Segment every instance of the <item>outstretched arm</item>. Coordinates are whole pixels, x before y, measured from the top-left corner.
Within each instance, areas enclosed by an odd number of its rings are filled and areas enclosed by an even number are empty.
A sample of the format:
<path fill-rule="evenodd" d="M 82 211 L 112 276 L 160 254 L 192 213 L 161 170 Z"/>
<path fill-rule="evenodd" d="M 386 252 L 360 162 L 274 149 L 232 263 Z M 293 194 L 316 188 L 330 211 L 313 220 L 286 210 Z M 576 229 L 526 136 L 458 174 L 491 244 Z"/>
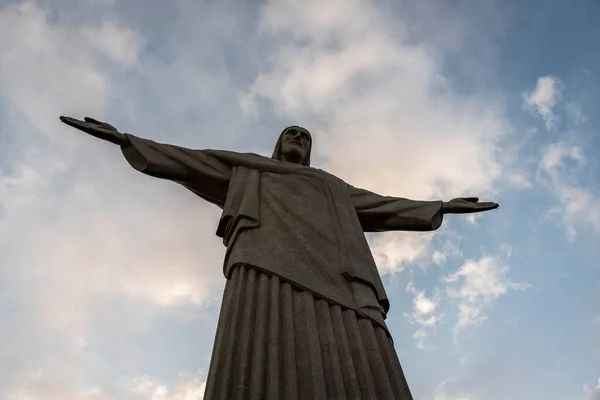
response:
<path fill-rule="evenodd" d="M 479 202 L 476 197 L 456 198 L 447 202 L 437 201 L 417 201 L 398 197 L 382 196 L 372 192 L 348 185 L 354 207 L 364 232 L 400 231 L 430 231 L 438 229 L 441 225 L 445 214 L 461 214 L 487 211 L 498 208 L 498 204 L 491 202 Z"/>
<path fill-rule="evenodd" d="M 170 180 L 180 184 L 202 198 L 223 208 L 233 167 L 216 158 L 209 150 L 195 150 L 173 145 L 158 143 L 151 140 L 140 138 L 134 135 L 121 133 L 112 125 L 89 118 L 82 121 L 68 117 L 60 117 L 61 121 L 93 136 L 119 145 L 126 159 L 133 168 L 147 175 L 162 179 Z"/>
<path fill-rule="evenodd" d="M 359 220 L 365 232 L 402 231 L 430 231 L 438 229 L 441 225 L 443 218 L 442 209 L 443 201 L 418 201 L 396 197 L 384 196 L 362 189 L 354 187 L 349 185 L 350 195 Z"/>

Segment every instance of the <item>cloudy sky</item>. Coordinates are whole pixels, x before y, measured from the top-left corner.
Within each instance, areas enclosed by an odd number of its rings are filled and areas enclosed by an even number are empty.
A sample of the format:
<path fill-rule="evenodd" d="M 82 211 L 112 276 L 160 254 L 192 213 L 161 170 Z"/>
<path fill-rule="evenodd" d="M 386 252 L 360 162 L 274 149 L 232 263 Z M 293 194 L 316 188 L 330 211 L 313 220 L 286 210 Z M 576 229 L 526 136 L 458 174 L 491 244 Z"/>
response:
<path fill-rule="evenodd" d="M 196 148 L 214 148 L 270 154 L 280 130 L 291 123 L 306 126 L 314 135 L 313 165 L 330 171 L 354 185 L 384 194 L 419 199 L 446 199 L 469 194 L 500 203 L 500 209 L 475 218 L 450 215 L 436 233 L 385 233 L 368 237 L 392 303 L 388 321 L 414 397 L 419 400 L 488 400 L 513 399 L 600 400 L 600 133 L 600 52 L 600 3 L 594 0 L 568 1 L 327 0 L 246 2 L 186 0 L 0 0 L 0 397 L 7 400 L 72 399 L 196 400 L 202 397 L 224 281 L 221 270 L 224 247 L 214 234 L 221 211 L 175 184 L 142 175 L 128 165 L 117 148 L 59 123 L 58 116 L 92 117 L 112 123 L 121 130 L 158 141 Z"/>

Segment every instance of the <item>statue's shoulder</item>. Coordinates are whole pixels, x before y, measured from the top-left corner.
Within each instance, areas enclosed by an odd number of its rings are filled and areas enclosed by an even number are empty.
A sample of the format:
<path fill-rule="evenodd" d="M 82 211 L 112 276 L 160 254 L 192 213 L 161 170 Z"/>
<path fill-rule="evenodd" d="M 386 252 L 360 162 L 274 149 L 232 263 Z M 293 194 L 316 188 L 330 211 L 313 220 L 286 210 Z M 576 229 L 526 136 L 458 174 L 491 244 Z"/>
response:
<path fill-rule="evenodd" d="M 317 168 L 311 168 L 314 170 L 319 174 L 321 175 L 329 180 L 337 182 L 345 183 L 342 179 L 331 173 L 325 170 Z"/>
<path fill-rule="evenodd" d="M 217 157 L 229 160 L 244 161 L 264 162 L 268 162 L 277 161 L 264 156 L 255 153 L 247 152 L 239 152 L 228 150 L 207 149 L 201 151 L 207 152 Z"/>

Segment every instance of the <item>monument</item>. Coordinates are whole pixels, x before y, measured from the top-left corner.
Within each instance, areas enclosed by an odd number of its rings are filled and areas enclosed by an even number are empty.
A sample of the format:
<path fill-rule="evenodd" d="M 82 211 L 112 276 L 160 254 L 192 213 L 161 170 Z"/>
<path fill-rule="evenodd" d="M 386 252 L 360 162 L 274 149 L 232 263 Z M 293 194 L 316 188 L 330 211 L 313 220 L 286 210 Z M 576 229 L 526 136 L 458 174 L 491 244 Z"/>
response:
<path fill-rule="evenodd" d="M 310 166 L 312 139 L 308 130 L 298 126 L 287 127 L 280 135 L 271 158 L 255 154 L 216 150 L 197 150 L 161 143 L 122 133 L 109 124 L 89 118 L 82 120 L 60 116 L 61 121 L 93 136 L 119 145 L 125 158 L 133 168 L 147 175 L 176 182 L 203 199 L 216 205 L 223 210 L 216 232 L 226 247 L 224 274 L 227 280 L 221 307 L 204 399 L 332 400 L 336 399 L 408 400 L 412 397 L 385 321 L 389 308 L 389 302 L 363 232 L 436 230 L 442 223 L 443 215 L 480 212 L 497 208 L 498 204 L 471 197 L 442 201 L 419 201 L 379 195 L 350 185 L 333 175 Z"/>

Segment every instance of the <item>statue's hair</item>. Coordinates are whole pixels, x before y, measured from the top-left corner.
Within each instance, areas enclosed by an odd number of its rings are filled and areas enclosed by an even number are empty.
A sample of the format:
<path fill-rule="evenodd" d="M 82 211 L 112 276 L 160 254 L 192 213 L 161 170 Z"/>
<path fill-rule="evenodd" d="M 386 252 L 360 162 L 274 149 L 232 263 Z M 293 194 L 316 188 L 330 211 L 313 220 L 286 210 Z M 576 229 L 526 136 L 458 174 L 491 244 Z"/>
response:
<path fill-rule="evenodd" d="M 287 126 L 281 133 L 275 146 L 273 154 L 271 158 L 281 160 L 282 153 L 281 155 L 282 140 L 283 136 L 288 130 L 293 129 L 302 129 L 309 133 L 309 148 L 304 159 L 301 164 L 305 166 L 310 166 L 310 159 L 312 147 L 312 137 L 309 131 L 303 127 L 297 126 Z"/>

